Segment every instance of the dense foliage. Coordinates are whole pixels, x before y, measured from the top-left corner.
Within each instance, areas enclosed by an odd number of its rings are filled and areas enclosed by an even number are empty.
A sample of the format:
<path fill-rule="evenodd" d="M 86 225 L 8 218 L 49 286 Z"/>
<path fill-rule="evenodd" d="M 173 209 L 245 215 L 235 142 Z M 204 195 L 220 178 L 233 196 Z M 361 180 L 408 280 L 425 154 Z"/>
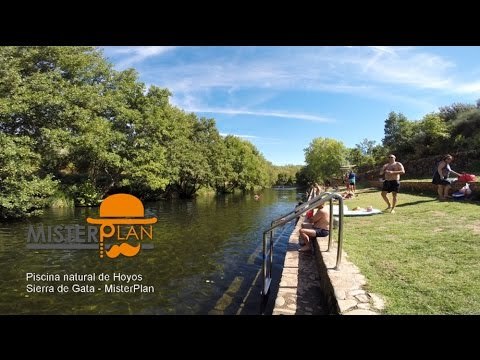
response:
<path fill-rule="evenodd" d="M 383 145 L 386 151 L 396 154 L 405 160 L 415 159 L 445 153 L 453 153 L 478 149 L 480 142 L 480 102 L 476 105 L 464 104 L 454 104 L 450 106 L 441 107 L 438 112 L 426 114 L 421 120 L 407 120 L 403 114 L 390 113 L 385 123 L 385 136 L 383 140 Z"/>
<path fill-rule="evenodd" d="M 345 164 L 346 162 L 347 149 L 342 142 L 333 139 L 323 138 L 315 138 L 305 150 L 305 161 L 307 164 L 305 172 L 305 175 L 309 182 L 318 182 L 323 183 L 333 176 L 341 176 L 341 166 Z"/>
<path fill-rule="evenodd" d="M 92 47 L 44 47 L 0 47 L 0 143 L 2 150 L 0 157 L 0 216 L 6 218 L 32 215 L 46 205 L 46 199 L 59 189 L 73 198 L 76 205 L 95 205 L 110 192 L 127 191 L 143 198 L 153 198 L 174 194 L 184 197 L 193 197 L 201 186 L 219 191 L 231 191 L 236 188 L 246 190 L 259 186 L 270 186 L 278 180 L 276 171 L 251 143 L 231 136 L 221 137 L 213 119 L 199 118 L 169 104 L 170 91 L 153 86 L 146 90 L 134 70 L 116 71 L 99 50 Z"/>
<path fill-rule="evenodd" d="M 272 181 L 274 182 L 274 185 L 281 186 L 293 186 L 297 184 L 297 175 L 303 167 L 302 165 L 290 165 L 278 166 L 272 165 L 271 168 Z"/>
<path fill-rule="evenodd" d="M 373 141 L 364 139 L 353 148 L 345 149 L 342 143 L 332 139 L 315 138 L 305 151 L 306 166 L 297 173 L 297 181 L 300 185 L 323 181 L 337 176 L 341 165 L 354 165 L 363 169 L 375 167 L 385 162 L 386 154 L 393 153 L 403 161 L 412 160 L 449 153 L 475 150 L 480 147 L 480 101 L 477 101 L 476 105 L 456 103 L 449 106 L 441 107 L 438 112 L 426 114 L 421 120 L 409 120 L 401 113 L 390 112 L 384 122 L 384 137 L 380 145 Z"/>
<path fill-rule="evenodd" d="M 48 198 L 53 195 L 57 187 L 57 182 L 53 181 L 51 175 L 39 176 L 39 167 L 41 160 L 40 156 L 31 150 L 32 142 L 30 138 L 23 136 L 13 136 L 0 133 L 0 147 L 2 150 L 0 153 L 0 219 L 13 218 L 18 218 L 38 214 L 48 203 Z"/>

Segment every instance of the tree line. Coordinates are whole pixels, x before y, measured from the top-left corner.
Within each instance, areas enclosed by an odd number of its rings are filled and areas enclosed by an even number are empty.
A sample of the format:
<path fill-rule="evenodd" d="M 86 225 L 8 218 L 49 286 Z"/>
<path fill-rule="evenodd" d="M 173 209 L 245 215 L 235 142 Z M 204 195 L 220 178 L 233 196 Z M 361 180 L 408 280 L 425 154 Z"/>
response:
<path fill-rule="evenodd" d="M 81 205 L 97 205 L 107 194 L 126 191 L 147 201 L 169 196 L 192 197 L 203 187 L 221 193 L 280 185 L 305 185 L 341 176 L 340 166 L 351 164 L 374 167 L 382 163 L 389 152 L 404 160 L 415 159 L 437 154 L 478 149 L 480 142 L 480 100 L 475 104 L 456 103 L 426 115 L 421 120 L 409 120 L 401 113 L 391 112 L 385 121 L 382 143 L 364 139 L 353 148 L 346 148 L 341 141 L 325 138 L 314 138 L 305 151 L 305 166 L 297 165 L 276 166 L 265 159 L 252 143 L 234 136 L 220 136 L 213 119 L 196 116 L 170 104 L 168 89 L 151 86 L 147 89 L 134 69 L 116 71 L 100 50 L 93 47 L 0 47 L 0 180 L 0 219 L 13 218 L 39 214 L 44 207 L 54 204 L 66 206 Z"/>
<path fill-rule="evenodd" d="M 152 86 L 148 88 L 140 81 L 135 70 L 116 71 L 100 50 L 93 47 L 70 47 L 34 46 L 30 47 L 0 47 L 0 168 L 0 218 L 15 218 L 39 214 L 43 208 L 55 202 L 86 206 L 97 205 L 102 198 L 114 192 L 128 192 L 147 201 L 167 196 L 193 197 L 201 187 L 220 192 L 230 192 L 236 189 L 246 190 L 291 182 L 294 177 L 290 168 L 274 166 L 249 142 L 234 136 L 221 137 L 213 119 L 200 117 L 170 105 L 170 90 Z"/>
<path fill-rule="evenodd" d="M 410 120 L 400 112 L 390 112 L 384 123 L 384 137 L 379 145 L 373 140 L 364 139 L 353 148 L 346 148 L 342 142 L 334 139 L 324 138 L 314 138 L 305 151 L 305 160 L 306 166 L 301 169 L 297 175 L 297 182 L 304 185 L 316 182 L 324 182 L 332 178 L 343 176 L 340 166 L 353 165 L 364 168 L 374 168 L 384 163 L 387 154 L 392 153 L 403 161 L 421 159 L 426 157 L 448 153 L 475 150 L 480 147 L 480 99 L 475 104 L 457 103 L 448 106 L 440 107 L 438 111 L 427 114 L 420 120 Z M 480 159 L 477 159 L 477 164 L 480 170 Z"/>

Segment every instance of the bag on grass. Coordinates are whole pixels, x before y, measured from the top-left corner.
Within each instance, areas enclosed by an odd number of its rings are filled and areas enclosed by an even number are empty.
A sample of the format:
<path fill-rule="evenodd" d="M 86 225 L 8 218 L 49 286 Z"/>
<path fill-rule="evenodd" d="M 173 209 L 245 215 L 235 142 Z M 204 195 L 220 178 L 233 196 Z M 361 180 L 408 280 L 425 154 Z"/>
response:
<path fill-rule="evenodd" d="M 463 182 L 475 182 L 476 180 L 476 176 L 472 174 L 469 174 L 465 173 L 458 177 L 458 181 Z"/>

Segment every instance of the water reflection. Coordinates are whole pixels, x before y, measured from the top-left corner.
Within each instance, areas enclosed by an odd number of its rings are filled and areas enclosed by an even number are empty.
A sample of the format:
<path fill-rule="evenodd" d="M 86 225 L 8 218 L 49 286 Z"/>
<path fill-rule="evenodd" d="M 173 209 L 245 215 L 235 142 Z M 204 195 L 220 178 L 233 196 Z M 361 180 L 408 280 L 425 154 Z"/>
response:
<path fill-rule="evenodd" d="M 260 257 L 261 233 L 273 219 L 291 210 L 296 203 L 296 190 L 263 190 L 260 201 L 255 201 L 252 194 L 236 194 L 221 196 L 206 196 L 193 200 L 171 200 L 145 204 L 145 215 L 149 217 L 156 216 L 158 221 L 154 226 L 154 250 L 142 250 L 138 256 L 130 258 L 100 259 L 96 250 L 25 250 L 27 228 L 29 224 L 41 224 L 46 225 L 71 224 L 86 225 L 86 217 L 98 217 L 98 208 L 51 209 L 41 217 L 23 222 L 0 223 L 0 291 L 0 314 L 208 314 L 225 296 L 225 292 L 230 290 L 237 280 L 239 290 L 247 291 L 245 284 L 252 281 L 259 269 Z M 66 293 L 26 293 L 25 272 L 60 274 L 81 273 L 108 273 L 143 274 L 142 284 L 155 286 L 155 293 Z M 241 291 L 230 296 L 232 301 L 242 301 Z M 225 313 L 236 311 L 235 306 L 225 307 Z M 103 283 L 97 281 L 94 288 L 103 287 Z"/>

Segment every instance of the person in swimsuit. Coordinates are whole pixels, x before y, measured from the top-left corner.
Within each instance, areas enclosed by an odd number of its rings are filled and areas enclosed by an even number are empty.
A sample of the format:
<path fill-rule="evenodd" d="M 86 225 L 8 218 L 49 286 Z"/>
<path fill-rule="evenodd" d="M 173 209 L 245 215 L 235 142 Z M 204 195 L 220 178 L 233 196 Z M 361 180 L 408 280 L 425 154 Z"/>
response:
<path fill-rule="evenodd" d="M 383 166 L 379 174 L 384 176 L 385 180 L 383 184 L 381 195 L 387 204 L 387 207 L 384 211 L 386 212 L 395 213 L 395 209 L 397 202 L 397 195 L 399 190 L 400 184 L 400 175 L 406 174 L 402 163 L 396 161 L 395 155 L 391 154 L 388 157 L 388 163 Z M 391 203 L 386 194 L 392 192 L 392 201 Z"/>
<path fill-rule="evenodd" d="M 311 251 L 310 237 L 324 237 L 329 235 L 330 218 L 330 214 L 329 210 L 324 207 L 324 204 L 318 206 L 317 210 L 314 216 L 307 220 L 309 222 L 302 224 L 302 228 L 299 232 L 299 244 L 303 246 L 298 250 L 301 252 Z"/>

